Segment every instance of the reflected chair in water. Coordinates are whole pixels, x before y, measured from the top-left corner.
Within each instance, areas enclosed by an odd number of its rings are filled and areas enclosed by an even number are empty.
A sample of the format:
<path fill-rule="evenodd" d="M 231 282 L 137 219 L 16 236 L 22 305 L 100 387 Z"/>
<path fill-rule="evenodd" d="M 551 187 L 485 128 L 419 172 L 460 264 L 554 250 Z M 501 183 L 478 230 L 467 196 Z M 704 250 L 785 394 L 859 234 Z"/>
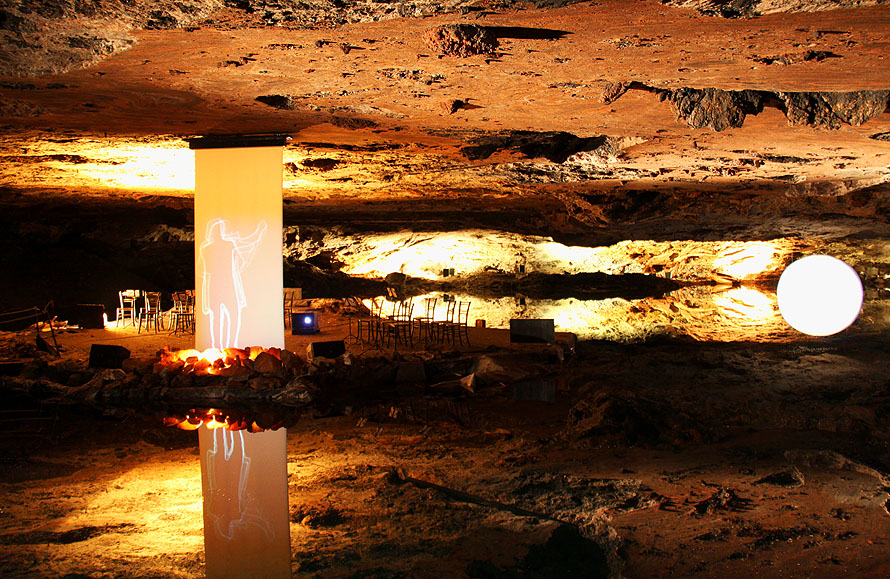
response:
<path fill-rule="evenodd" d="M 120 326 L 122 320 L 125 324 L 128 317 L 131 324 L 136 326 L 138 301 L 141 294 L 140 290 L 132 289 L 119 291 L 119 306 L 116 311 L 116 326 Z"/>
<path fill-rule="evenodd" d="M 187 292 L 177 292 L 173 294 L 173 299 L 174 305 L 171 314 L 171 334 L 184 333 L 194 333 L 195 329 L 194 296 Z"/>
<path fill-rule="evenodd" d="M 142 326 L 144 322 L 146 329 L 153 326 L 155 333 L 163 329 L 163 321 L 161 317 L 161 292 L 144 292 L 144 305 L 140 310 L 138 316 L 138 322 L 137 333 L 141 332 Z"/>

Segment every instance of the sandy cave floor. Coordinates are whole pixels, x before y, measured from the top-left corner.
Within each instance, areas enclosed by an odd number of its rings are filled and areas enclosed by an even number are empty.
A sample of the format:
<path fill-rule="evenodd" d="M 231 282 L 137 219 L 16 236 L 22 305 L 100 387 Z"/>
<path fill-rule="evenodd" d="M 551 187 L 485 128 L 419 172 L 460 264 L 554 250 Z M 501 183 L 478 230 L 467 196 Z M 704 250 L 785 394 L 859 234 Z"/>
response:
<path fill-rule="evenodd" d="M 348 415 L 305 417 L 287 431 L 293 570 L 297 577 L 474 577 L 656 576 L 883 577 L 890 573 L 890 483 L 886 432 L 887 386 L 882 370 L 888 347 L 875 341 L 834 339 L 791 344 L 701 344 L 667 341 L 630 345 L 580 343 L 575 357 L 562 363 L 554 402 L 517 400 L 508 387 L 487 387 L 453 402 L 466 410 L 463 421 L 443 412 L 426 421 L 412 421 L 358 408 Z M 0 573 L 5 577 L 199 577 L 204 575 L 200 480 L 196 434 L 158 426 L 143 418 L 62 406 L 53 437 L 1 438 Z M 85 357 L 91 343 L 121 343 L 138 355 L 150 355 L 161 346 L 189 347 L 192 336 L 147 335 L 114 328 L 60 334 L 65 358 Z M 527 364 L 551 364 L 538 345 L 514 353 L 489 330 L 474 332 L 469 354 L 516 355 Z M 287 347 L 303 355 L 307 342 L 345 334 L 345 320 L 327 313 L 319 336 L 288 336 Z M 380 406 L 400 407 L 395 399 Z"/>

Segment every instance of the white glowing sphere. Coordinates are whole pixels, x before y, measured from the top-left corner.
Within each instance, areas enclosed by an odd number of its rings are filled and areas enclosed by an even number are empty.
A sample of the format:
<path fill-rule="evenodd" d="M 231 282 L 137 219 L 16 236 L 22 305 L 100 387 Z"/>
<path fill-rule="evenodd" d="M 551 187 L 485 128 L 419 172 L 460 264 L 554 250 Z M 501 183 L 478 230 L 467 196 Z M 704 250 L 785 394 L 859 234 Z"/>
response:
<path fill-rule="evenodd" d="M 826 336 L 835 334 L 849 327 L 858 317 L 863 301 L 863 286 L 857 273 L 852 267 L 840 260 L 826 255 L 811 255 L 794 262 L 785 269 L 780 278 L 777 290 L 778 307 L 783 317 L 790 326 L 803 333 L 815 336 Z"/>

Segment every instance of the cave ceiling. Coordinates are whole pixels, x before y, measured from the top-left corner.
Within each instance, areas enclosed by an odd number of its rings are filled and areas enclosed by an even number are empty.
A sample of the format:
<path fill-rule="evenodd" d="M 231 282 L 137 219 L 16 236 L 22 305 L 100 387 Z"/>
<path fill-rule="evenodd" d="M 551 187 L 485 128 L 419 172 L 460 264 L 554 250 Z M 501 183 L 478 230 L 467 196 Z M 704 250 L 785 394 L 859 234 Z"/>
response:
<path fill-rule="evenodd" d="M 210 0 L 53 2 L 35 0 L 0 4 L 0 149 L 3 204 L 22 207 L 51 200 L 184 208 L 190 207 L 189 157 L 184 139 L 197 135 L 279 133 L 292 137 L 285 151 L 285 219 L 289 224 L 334 225 L 368 230 L 488 228 L 551 236 L 589 245 L 634 239 L 887 238 L 890 207 L 890 5 L 880 2 L 563 1 L 511 2 L 486 1 L 412 2 Z M 159 176 L 132 161 L 148 155 L 182 180 Z"/>

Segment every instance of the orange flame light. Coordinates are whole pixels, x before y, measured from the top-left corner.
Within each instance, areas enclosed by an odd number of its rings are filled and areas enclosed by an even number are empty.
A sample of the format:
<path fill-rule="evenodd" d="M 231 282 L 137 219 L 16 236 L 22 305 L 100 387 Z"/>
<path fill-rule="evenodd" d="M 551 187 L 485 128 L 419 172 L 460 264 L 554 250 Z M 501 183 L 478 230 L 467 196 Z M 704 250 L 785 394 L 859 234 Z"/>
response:
<path fill-rule="evenodd" d="M 207 349 L 202 352 L 194 349 L 176 350 L 162 350 L 156 371 L 166 369 L 183 374 L 233 376 L 250 371 L 252 364 L 261 353 L 265 352 L 280 360 L 280 349 L 255 346 L 247 348 Z M 251 433 L 261 432 L 265 430 L 274 430 L 281 427 L 281 420 L 268 425 L 264 420 L 262 425 L 254 421 L 241 416 L 232 416 L 218 409 L 193 409 L 183 415 L 165 417 L 163 421 L 165 426 L 175 426 L 184 430 L 198 430 L 202 425 L 209 429 L 224 429 L 230 431 L 244 430 Z"/>
<path fill-rule="evenodd" d="M 221 375 L 227 375 L 226 369 L 243 368 L 245 360 L 254 361 L 259 354 L 265 351 L 280 359 L 280 349 L 274 348 L 267 349 L 257 346 L 246 348 L 233 348 L 219 349 L 211 348 L 201 351 L 193 349 L 179 350 L 165 350 L 161 352 L 160 364 L 165 367 L 174 368 L 182 367 L 182 373 Z"/>

